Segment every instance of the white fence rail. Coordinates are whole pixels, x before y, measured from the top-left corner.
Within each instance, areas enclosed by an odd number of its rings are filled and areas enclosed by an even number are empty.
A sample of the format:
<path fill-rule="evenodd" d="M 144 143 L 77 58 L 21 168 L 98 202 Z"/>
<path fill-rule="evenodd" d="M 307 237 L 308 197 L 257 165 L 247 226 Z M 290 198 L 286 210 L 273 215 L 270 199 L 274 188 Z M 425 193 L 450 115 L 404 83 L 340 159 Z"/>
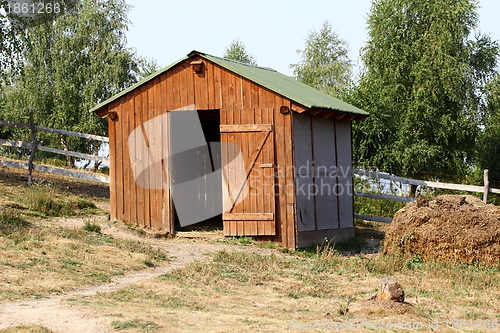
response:
<path fill-rule="evenodd" d="M 488 174 L 488 170 L 485 170 L 484 175 L 484 186 L 456 184 L 427 181 L 419 180 L 392 175 L 387 173 L 366 171 L 357 169 L 354 170 L 354 174 L 360 176 L 364 176 L 379 179 L 384 179 L 405 184 L 420 186 L 424 187 L 445 189 L 454 190 L 483 193 L 483 201 L 487 203 L 489 193 L 493 193 L 500 194 L 500 189 L 492 188 L 489 185 Z M 383 200 L 403 202 L 411 202 L 417 200 L 416 198 L 402 195 L 402 196 L 376 193 L 356 192 L 354 194 L 355 196 Z M 355 214 L 355 218 L 367 221 L 388 223 L 392 223 L 392 218 L 361 214 Z"/>
<path fill-rule="evenodd" d="M 35 155 L 37 150 L 49 152 L 62 155 L 100 162 L 109 162 L 109 158 L 101 156 L 85 154 L 68 150 L 64 150 L 38 145 L 36 135 L 37 130 L 67 135 L 104 142 L 109 142 L 109 138 L 101 136 L 94 135 L 44 127 L 34 125 L 32 112 L 30 112 L 30 124 L 0 120 L 0 125 L 17 128 L 31 129 L 32 135 L 32 142 L 28 142 L 0 139 L 0 146 L 16 147 L 30 149 L 31 153 L 28 162 L 15 161 L 0 159 L 0 165 L 24 169 L 28 169 L 28 184 L 31 185 L 32 181 L 32 170 L 54 173 L 71 177 L 89 180 L 106 183 L 109 183 L 109 176 L 103 175 L 49 166 L 37 165 L 33 163 Z"/>

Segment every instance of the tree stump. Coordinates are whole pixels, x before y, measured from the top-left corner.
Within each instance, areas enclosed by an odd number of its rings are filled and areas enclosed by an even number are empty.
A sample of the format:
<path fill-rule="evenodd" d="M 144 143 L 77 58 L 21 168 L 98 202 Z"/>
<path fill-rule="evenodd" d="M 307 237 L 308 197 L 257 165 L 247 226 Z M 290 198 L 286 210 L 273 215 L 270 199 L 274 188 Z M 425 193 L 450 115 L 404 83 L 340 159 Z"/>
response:
<path fill-rule="evenodd" d="M 376 295 L 376 300 L 388 300 L 398 302 L 404 302 L 404 292 L 402 287 L 398 281 L 393 277 L 387 277 L 379 280 L 379 290 Z"/>

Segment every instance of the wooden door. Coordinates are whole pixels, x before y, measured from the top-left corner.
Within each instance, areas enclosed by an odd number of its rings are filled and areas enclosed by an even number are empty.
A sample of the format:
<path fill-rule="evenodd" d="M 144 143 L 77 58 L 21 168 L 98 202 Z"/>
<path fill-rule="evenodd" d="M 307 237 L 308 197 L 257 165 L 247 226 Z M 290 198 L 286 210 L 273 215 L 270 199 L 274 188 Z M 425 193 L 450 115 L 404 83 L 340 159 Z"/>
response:
<path fill-rule="evenodd" d="M 273 124 L 228 124 L 220 126 L 222 149 L 223 190 L 224 194 L 223 207 L 224 236 L 272 236 L 276 234 L 275 221 L 275 197 L 274 193 L 275 177 L 274 142 Z M 254 110 L 244 110 L 243 112 L 251 112 Z M 272 112 L 271 108 L 268 112 Z"/>

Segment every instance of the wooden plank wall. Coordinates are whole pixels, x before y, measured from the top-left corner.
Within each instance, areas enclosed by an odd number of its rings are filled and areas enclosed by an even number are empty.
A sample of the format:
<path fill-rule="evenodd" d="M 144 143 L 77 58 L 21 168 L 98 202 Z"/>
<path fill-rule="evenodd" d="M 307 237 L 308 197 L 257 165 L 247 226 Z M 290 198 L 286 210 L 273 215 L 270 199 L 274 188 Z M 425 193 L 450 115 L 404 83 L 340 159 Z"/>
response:
<path fill-rule="evenodd" d="M 294 212 L 295 198 L 294 176 L 292 167 L 293 153 L 291 113 L 281 115 L 280 106 L 292 107 L 292 102 L 285 98 L 200 57 L 193 57 L 177 65 L 154 80 L 148 82 L 109 105 L 108 110 L 118 112 L 118 121 L 109 121 L 110 146 L 112 218 L 122 220 L 141 225 L 172 230 L 170 203 L 168 199 L 168 187 L 160 190 L 150 190 L 138 187 L 135 183 L 129 156 L 128 138 L 131 132 L 142 124 L 170 110 L 173 110 L 195 104 L 197 109 L 227 109 L 233 110 L 232 114 L 221 114 L 221 124 L 270 123 L 274 125 L 273 135 L 274 152 L 268 151 L 264 154 L 274 154 L 276 179 L 275 215 L 276 223 L 276 236 L 261 236 L 261 240 L 275 242 L 287 247 L 294 248 L 296 243 L 295 216 Z M 189 63 L 198 60 L 204 61 L 203 71 L 195 74 Z M 168 141 L 165 134 L 161 145 L 162 149 L 168 149 Z M 255 143 L 258 133 L 253 133 L 249 144 Z M 257 201 L 250 204 L 258 208 Z M 258 227 L 255 220 L 251 227 Z M 262 112 L 266 108 L 273 112 Z M 142 163 L 151 163 L 147 159 Z M 273 173 L 272 169 L 265 171 Z M 159 144 L 154 142 L 155 148 Z M 149 180 L 153 183 L 158 180 Z"/>
<path fill-rule="evenodd" d="M 230 161 L 234 161 L 241 148 L 241 155 L 244 165 L 226 167 L 226 174 L 225 178 L 233 192 L 232 198 L 236 203 L 233 208 L 225 207 L 226 212 L 224 222 L 224 234 L 234 236 L 265 236 L 275 235 L 275 202 L 273 193 L 275 184 L 274 169 L 275 162 L 274 153 L 274 136 L 272 122 L 274 108 L 257 108 L 253 109 L 231 110 L 224 109 L 220 111 L 222 120 L 227 127 L 221 132 L 221 141 L 235 144 L 239 149 L 228 147 L 225 155 Z M 241 174 L 235 175 L 234 171 L 239 170 L 243 171 L 243 167 L 248 168 L 252 167 L 244 186 L 239 185 Z M 243 119 L 242 123 L 249 125 L 234 124 L 234 114 L 240 114 Z M 247 126 L 253 124 L 265 124 L 270 126 Z M 239 219 L 231 220 L 230 216 L 239 216 Z M 244 198 L 244 201 L 237 200 Z M 227 165 L 228 161 L 223 164 Z"/>

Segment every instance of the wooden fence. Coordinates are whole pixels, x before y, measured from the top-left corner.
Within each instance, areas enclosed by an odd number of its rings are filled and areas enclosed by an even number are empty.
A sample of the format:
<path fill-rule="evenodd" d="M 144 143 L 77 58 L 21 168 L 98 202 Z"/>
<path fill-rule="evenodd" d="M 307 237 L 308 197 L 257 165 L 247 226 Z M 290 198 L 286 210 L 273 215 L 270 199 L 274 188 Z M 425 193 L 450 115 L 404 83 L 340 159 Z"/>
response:
<path fill-rule="evenodd" d="M 32 137 L 32 142 L 26 142 L 0 139 L 0 145 L 4 146 L 25 148 L 32 150 L 28 162 L 23 162 L 0 159 L 0 165 L 17 168 L 28 169 L 28 182 L 31 186 L 32 178 L 32 170 L 54 173 L 72 177 L 106 183 L 110 183 L 108 176 L 49 166 L 37 165 L 33 163 L 35 155 L 37 150 L 79 158 L 101 162 L 108 162 L 110 158 L 100 156 L 84 154 L 77 152 L 52 148 L 38 145 L 37 142 L 36 131 L 44 131 L 104 142 L 110 142 L 107 137 L 100 136 L 44 127 L 34 125 L 32 112 L 30 112 L 30 124 L 7 121 L 0 120 L 0 125 L 18 128 L 31 129 Z M 394 184 L 397 182 L 404 184 L 426 187 L 465 191 L 483 193 L 483 201 L 487 202 L 489 193 L 493 193 L 500 194 L 500 189 L 492 188 L 489 186 L 488 175 L 488 170 L 485 170 L 484 177 L 484 186 L 479 186 L 426 181 L 396 176 L 381 172 L 373 172 L 361 170 L 355 170 L 353 174 L 377 179 L 385 179 L 390 181 Z M 383 200 L 406 202 L 406 203 L 417 200 L 416 198 L 405 196 L 402 190 L 398 189 L 401 195 L 396 195 L 379 193 L 355 192 L 354 196 Z M 388 223 L 392 223 L 392 218 L 365 214 L 354 214 L 355 218 L 368 221 Z"/>
<path fill-rule="evenodd" d="M 490 187 L 488 177 L 488 170 L 484 170 L 484 186 L 466 185 L 427 181 L 419 180 L 391 175 L 391 174 L 379 172 L 373 172 L 361 170 L 355 170 L 353 174 L 360 176 L 364 176 L 372 178 L 390 180 L 394 184 L 397 182 L 404 184 L 414 185 L 424 187 L 436 188 L 454 190 L 483 193 L 483 201 L 487 203 L 489 193 L 493 193 L 500 194 L 500 189 L 492 188 Z M 402 196 L 386 194 L 359 192 L 355 191 L 354 196 L 383 200 L 395 201 L 407 203 L 418 199 L 413 197 L 405 196 L 402 190 L 398 189 L 402 195 Z M 372 215 L 360 214 L 354 214 L 355 218 L 367 221 L 390 223 L 392 222 L 392 218 Z"/>
<path fill-rule="evenodd" d="M 101 162 L 108 162 L 110 158 L 100 156 L 84 154 L 77 152 L 66 150 L 62 150 L 44 146 L 38 145 L 36 131 L 43 131 L 78 137 L 93 140 L 104 142 L 109 142 L 109 139 L 106 137 L 75 132 L 38 126 L 34 125 L 32 112 L 30 112 L 30 124 L 7 121 L 0 120 L 0 125 L 17 128 L 30 129 L 32 134 L 31 142 L 16 141 L 10 140 L 0 139 L 0 145 L 4 146 L 25 148 L 31 150 L 28 162 L 23 162 L 0 159 L 0 165 L 5 166 L 26 169 L 28 170 L 28 184 L 32 185 L 32 170 L 54 173 L 62 175 L 105 183 L 109 183 L 109 176 L 83 172 L 76 170 L 67 169 L 49 166 L 37 165 L 33 163 L 35 156 L 37 150 L 68 156 Z"/>

